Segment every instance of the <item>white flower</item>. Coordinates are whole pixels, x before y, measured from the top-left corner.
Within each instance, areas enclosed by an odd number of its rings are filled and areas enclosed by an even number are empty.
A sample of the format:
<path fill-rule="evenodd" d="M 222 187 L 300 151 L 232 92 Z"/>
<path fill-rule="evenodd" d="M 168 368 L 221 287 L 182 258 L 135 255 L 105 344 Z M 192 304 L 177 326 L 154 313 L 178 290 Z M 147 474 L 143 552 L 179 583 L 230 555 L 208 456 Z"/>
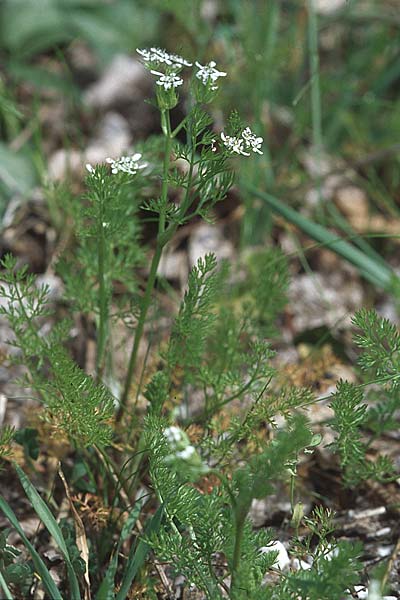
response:
<path fill-rule="evenodd" d="M 175 54 L 171 54 L 162 49 L 153 47 L 149 49 L 138 49 L 136 50 L 143 58 L 145 62 L 150 62 L 170 65 L 176 65 L 181 67 L 185 66 L 189 67 L 193 65 L 180 56 Z"/>
<path fill-rule="evenodd" d="M 155 75 L 159 76 L 159 78 L 156 82 L 156 84 L 162 86 L 166 91 L 170 89 L 175 88 L 183 84 L 183 79 L 178 76 L 175 72 L 168 74 L 164 74 L 157 71 L 151 70 L 150 72 Z"/>
<path fill-rule="evenodd" d="M 253 133 L 249 127 L 246 127 L 242 133 L 241 136 L 244 141 L 247 148 L 251 148 L 252 151 L 259 154 L 264 154 L 260 149 L 263 142 L 263 137 L 258 137 Z"/>
<path fill-rule="evenodd" d="M 218 89 L 215 83 L 219 77 L 223 77 L 227 75 L 225 72 L 220 71 L 216 69 L 216 65 L 215 61 L 211 61 L 204 66 L 196 61 L 196 65 L 199 69 L 196 74 L 196 77 L 206 86 L 211 82 L 211 90 L 215 90 Z"/>
<path fill-rule="evenodd" d="M 89 163 L 88 163 L 85 165 L 88 172 L 92 174 L 96 173 L 95 172 L 95 170 L 93 166 Z"/>
<path fill-rule="evenodd" d="M 173 62 L 171 63 L 184 67 L 182 66 L 191 67 L 192 65 L 193 64 L 189 62 L 185 59 L 179 55 L 174 54 L 170 54 L 169 57 L 169 59 Z"/>
<path fill-rule="evenodd" d="M 193 446 L 189 445 L 182 450 L 176 452 L 176 457 L 181 459 L 184 460 L 189 460 L 196 452 L 195 448 Z"/>
<path fill-rule="evenodd" d="M 221 138 L 226 148 L 232 153 L 240 154 L 246 156 L 250 156 L 250 152 L 247 151 L 251 149 L 254 153 L 263 154 L 260 148 L 263 142 L 263 138 L 256 136 L 249 127 L 246 127 L 239 137 L 235 136 L 229 136 L 222 132 L 221 134 Z"/>
<path fill-rule="evenodd" d="M 246 156 L 250 156 L 250 153 L 246 152 L 244 148 L 244 140 L 240 138 L 233 136 L 229 136 L 222 132 L 221 134 L 221 138 L 225 147 L 232 153 L 240 154 Z"/>
<path fill-rule="evenodd" d="M 170 426 L 165 429 L 163 433 L 167 440 L 170 444 L 175 445 L 184 440 L 184 436 L 182 430 L 179 428 L 175 426 Z"/>
<path fill-rule="evenodd" d="M 136 174 L 138 170 L 144 169 L 147 165 L 147 163 L 141 163 L 137 162 L 142 158 L 142 154 L 136 153 L 131 156 L 123 156 L 118 159 L 107 158 L 105 161 L 111 165 L 111 173 L 116 174 L 119 172 L 124 172 L 132 175 Z"/>

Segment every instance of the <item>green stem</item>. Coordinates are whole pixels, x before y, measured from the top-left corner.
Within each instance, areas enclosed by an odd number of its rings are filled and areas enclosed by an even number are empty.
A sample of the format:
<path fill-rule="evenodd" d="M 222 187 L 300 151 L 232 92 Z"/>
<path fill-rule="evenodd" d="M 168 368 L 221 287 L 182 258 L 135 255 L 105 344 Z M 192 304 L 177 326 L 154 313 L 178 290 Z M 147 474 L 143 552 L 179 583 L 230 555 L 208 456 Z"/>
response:
<path fill-rule="evenodd" d="M 108 320 L 108 303 L 106 286 L 105 257 L 106 250 L 105 245 L 104 226 L 102 220 L 102 213 L 100 217 L 98 241 L 98 269 L 99 291 L 99 306 L 100 312 L 99 317 L 98 338 L 96 364 L 97 380 L 101 379 L 104 367 L 104 354 L 107 336 Z"/>
<path fill-rule="evenodd" d="M 317 173 L 316 180 L 318 195 L 318 209 L 321 214 L 322 187 L 321 156 L 323 148 L 322 125 L 321 101 L 319 68 L 318 39 L 318 30 L 317 17 L 314 5 L 314 0 L 308 0 L 308 33 L 311 85 L 311 102 L 312 124 L 312 131 L 314 151 L 314 155 L 317 165 Z"/>
<path fill-rule="evenodd" d="M 245 515 L 239 514 L 236 519 L 236 527 L 234 547 L 232 565 L 231 592 L 234 592 L 237 585 L 237 577 L 239 564 L 241 556 L 241 549 L 243 537 L 245 521 Z"/>
<path fill-rule="evenodd" d="M 313 4 L 313 0 L 308 0 L 308 33 L 310 56 L 311 86 L 311 98 L 312 120 L 313 141 L 318 158 L 319 154 L 322 150 L 323 143 L 322 140 L 322 127 L 321 104 L 319 69 L 318 38 L 318 29 L 316 12 Z"/>
<path fill-rule="evenodd" d="M 6 600 L 13 600 L 13 597 L 9 589 L 1 571 L 0 569 L 0 587 L 3 591 L 5 595 L 6 596 L 4 596 Z"/>
<path fill-rule="evenodd" d="M 163 248 L 175 232 L 172 230 L 170 235 L 165 236 L 166 218 L 166 212 L 168 196 L 168 176 L 172 141 L 171 132 L 170 119 L 168 111 L 161 111 L 161 123 L 163 132 L 165 136 L 165 148 L 163 164 L 163 178 L 161 192 L 161 208 L 159 220 L 157 243 L 155 252 L 152 261 L 139 316 L 128 366 L 128 370 L 124 390 L 117 415 L 117 420 L 120 420 L 126 408 L 128 398 L 136 363 L 138 351 L 143 332 L 146 319 L 156 279 L 158 267 L 160 262 Z"/>
<path fill-rule="evenodd" d="M 120 406 L 117 415 L 117 421 L 120 420 L 126 408 L 129 392 L 131 385 L 135 367 L 140 342 L 143 332 L 148 310 L 151 302 L 151 298 L 156 278 L 158 266 L 161 258 L 163 248 L 165 244 L 160 244 L 158 243 L 152 260 L 149 277 L 147 281 L 145 292 L 142 302 L 138 322 L 135 333 L 133 345 L 128 365 L 128 371 L 123 394 L 121 398 Z"/>

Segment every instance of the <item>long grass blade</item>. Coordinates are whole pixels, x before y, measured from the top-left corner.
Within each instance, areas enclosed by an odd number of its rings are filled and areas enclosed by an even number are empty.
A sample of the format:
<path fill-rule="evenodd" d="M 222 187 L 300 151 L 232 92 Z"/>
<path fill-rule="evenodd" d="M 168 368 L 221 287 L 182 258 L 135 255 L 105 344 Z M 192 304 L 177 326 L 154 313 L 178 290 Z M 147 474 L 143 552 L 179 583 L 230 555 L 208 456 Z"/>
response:
<path fill-rule="evenodd" d="M 105 575 L 96 596 L 96 600 L 113 600 L 115 596 L 115 576 L 118 565 L 118 558 L 121 547 L 123 543 L 127 538 L 135 524 L 139 516 L 142 506 L 142 502 L 137 502 L 129 514 L 127 519 L 124 524 L 117 544 L 112 556 Z"/>
<path fill-rule="evenodd" d="M 357 267 L 361 275 L 366 279 L 375 285 L 388 291 L 392 291 L 396 277 L 392 269 L 381 261 L 377 261 L 365 254 L 360 250 L 334 233 L 322 226 L 313 222 L 289 207 L 279 199 L 265 192 L 263 192 L 244 182 L 243 186 L 257 197 L 265 201 L 273 211 L 279 214 L 298 227 L 313 239 L 319 242 L 324 246 L 329 248 Z"/>
<path fill-rule="evenodd" d="M 3 591 L 5 596 L 4 595 L 5 600 L 13 600 L 13 597 L 9 588 L 0 570 L 0 587 Z"/>
<path fill-rule="evenodd" d="M 132 584 L 139 570 L 142 566 L 150 549 L 149 545 L 144 540 L 140 540 L 138 544 L 132 546 L 128 558 L 120 589 L 116 597 L 116 600 L 125 600 Z M 159 530 L 163 514 L 163 506 L 160 506 L 151 519 L 146 525 L 145 530 L 145 535 L 149 536 Z"/>
<path fill-rule="evenodd" d="M 36 571 L 40 578 L 47 593 L 52 600 L 63 600 L 61 595 L 45 564 L 31 543 L 26 536 L 15 514 L 2 496 L 0 496 L 0 509 L 4 514 L 18 533 L 29 552 L 33 562 Z"/>
<path fill-rule="evenodd" d="M 26 475 L 18 465 L 15 466 L 16 471 L 27 496 L 29 499 L 35 511 L 55 541 L 64 557 L 66 563 L 71 595 L 71 600 L 81 600 L 79 583 L 74 570 L 65 541 L 60 528 L 56 520 L 48 507 Z"/>

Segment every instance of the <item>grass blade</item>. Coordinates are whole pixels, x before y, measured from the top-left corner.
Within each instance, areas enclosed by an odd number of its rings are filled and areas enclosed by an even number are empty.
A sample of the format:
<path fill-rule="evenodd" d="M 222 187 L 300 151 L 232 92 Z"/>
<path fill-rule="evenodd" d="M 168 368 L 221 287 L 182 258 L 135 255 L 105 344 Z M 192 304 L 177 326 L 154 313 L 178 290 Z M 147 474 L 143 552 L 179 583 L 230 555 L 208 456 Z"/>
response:
<path fill-rule="evenodd" d="M 116 600 L 125 600 L 130 589 L 131 585 L 139 570 L 142 566 L 150 549 L 149 545 L 141 539 L 138 544 L 132 545 L 123 577 L 120 589 L 116 597 Z M 146 525 L 145 530 L 145 535 L 149 535 L 158 531 L 159 530 L 163 514 L 163 506 L 160 506 L 156 512 Z"/>
<path fill-rule="evenodd" d="M 385 265 L 382 261 L 376 261 L 372 257 L 368 256 L 350 243 L 342 239 L 336 234 L 318 224 L 313 222 L 288 206 L 281 201 L 270 194 L 258 190 L 247 183 L 242 183 L 245 188 L 257 197 L 265 201 L 273 211 L 279 214 L 298 227 L 313 239 L 319 242 L 324 246 L 329 248 L 357 267 L 361 275 L 366 279 L 379 287 L 391 292 L 396 277 L 389 265 Z"/>
<path fill-rule="evenodd" d="M 29 552 L 33 562 L 36 571 L 40 577 L 44 587 L 47 593 L 52 600 L 63 600 L 61 595 L 45 564 L 25 534 L 15 514 L 2 496 L 0 496 L 0 509 L 4 514 L 18 533 Z"/>
<path fill-rule="evenodd" d="M 118 565 L 118 557 L 122 544 L 129 535 L 139 516 L 142 505 L 140 501 L 135 504 L 122 528 L 121 534 L 111 559 L 105 575 L 96 596 L 96 600 L 113 600 L 115 596 L 115 584 L 114 580 Z"/>
<path fill-rule="evenodd" d="M 29 499 L 35 511 L 55 541 L 64 557 L 66 563 L 71 595 L 71 600 L 80 600 L 81 596 L 78 581 L 72 563 L 70 559 L 69 552 L 64 539 L 60 528 L 55 518 L 46 504 L 21 468 L 15 464 L 16 471 L 27 496 Z"/>
<path fill-rule="evenodd" d="M 5 595 L 5 597 L 4 595 L 5 600 L 13 600 L 13 597 L 4 578 L 0 570 L 0 587 L 3 591 Z"/>

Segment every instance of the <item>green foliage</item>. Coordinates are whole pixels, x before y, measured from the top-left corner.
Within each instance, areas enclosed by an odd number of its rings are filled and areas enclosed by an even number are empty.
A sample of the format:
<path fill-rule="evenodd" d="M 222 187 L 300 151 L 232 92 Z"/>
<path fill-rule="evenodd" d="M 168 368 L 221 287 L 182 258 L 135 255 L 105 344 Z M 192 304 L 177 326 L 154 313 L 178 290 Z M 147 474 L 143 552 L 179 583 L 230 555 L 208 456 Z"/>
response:
<path fill-rule="evenodd" d="M 310 600 L 335 600 L 343 597 L 350 588 L 359 582 L 359 575 L 362 565 L 359 559 L 361 552 L 361 544 L 352 545 L 345 542 L 339 542 L 329 549 L 329 554 L 325 548 L 324 554 L 320 553 L 314 557 L 313 567 L 308 570 L 301 570 L 295 575 L 290 574 L 281 588 L 282 597 L 294 600 L 298 598 Z"/>
<path fill-rule="evenodd" d="M 36 571 L 40 576 L 44 587 L 49 596 L 55 600 L 62 600 L 62 597 L 49 572 L 45 564 L 33 545 L 26 536 L 15 514 L 2 496 L 0 496 L 0 509 L 16 530 L 20 536 L 30 555 Z"/>
<path fill-rule="evenodd" d="M 14 360 L 23 364 L 29 371 L 29 381 L 25 384 L 31 386 L 40 394 L 46 410 L 43 416 L 65 433 L 77 445 L 107 444 L 111 440 L 112 432 L 109 422 L 114 412 L 114 398 L 104 385 L 97 384 L 78 367 L 62 347 L 69 328 L 67 322 L 59 323 L 46 338 L 40 335 L 39 330 L 40 320 L 49 315 L 48 306 L 48 286 L 36 286 L 35 276 L 28 273 L 26 268 L 17 269 L 16 260 L 8 254 L 1 263 L 6 270 L 1 274 L 5 284 L 0 287 L 0 296 L 6 299 L 6 304 L 0 307 L 0 313 L 6 316 L 15 337 L 8 342 L 19 351 Z M 43 378 L 42 371 L 44 366 L 49 368 L 52 376 Z M 36 452 L 31 439 L 29 451 Z"/>
<path fill-rule="evenodd" d="M 369 444 L 362 440 L 362 428 L 367 426 L 369 420 L 367 412 L 367 405 L 361 403 L 364 397 L 362 389 L 347 382 L 339 382 L 330 407 L 334 410 L 335 416 L 332 422 L 332 428 L 339 434 L 332 446 L 333 450 L 338 452 L 340 457 L 346 484 L 350 486 L 354 486 L 366 479 L 372 478 L 382 482 L 391 480 L 396 478 L 394 465 L 388 456 L 379 456 L 375 461 L 365 458 Z"/>
<path fill-rule="evenodd" d="M 383 432 L 398 427 L 394 416 L 399 406 L 398 385 L 400 374 L 400 337 L 396 326 L 388 320 L 378 316 L 375 311 L 362 309 L 354 316 L 353 323 L 362 331 L 355 336 L 355 342 L 363 350 L 358 362 L 362 369 L 371 373 L 379 387 L 379 391 L 375 389 L 366 393 L 363 387 L 345 382 L 339 382 L 331 406 L 336 414 L 331 425 L 338 435 L 332 448 L 339 453 L 347 484 L 354 485 L 370 477 L 383 481 L 395 477 L 395 470 L 391 460 L 385 456 L 379 456 L 377 460 L 373 461 L 366 458 L 367 449 L 375 437 Z M 373 435 L 368 442 L 365 435 L 365 429 L 373 430 Z M 364 401 L 367 397 L 376 403 L 369 406 Z"/>
<path fill-rule="evenodd" d="M 196 368 L 202 360 L 205 348 L 206 340 L 215 322 L 215 316 L 212 311 L 215 302 L 221 276 L 216 270 L 217 262 L 214 255 L 208 254 L 204 259 L 200 258 L 197 264 L 191 271 L 189 275 L 188 287 L 178 315 L 175 320 L 170 339 L 168 349 L 164 357 L 172 374 L 177 369 L 183 369 L 185 379 L 189 384 L 196 372 Z"/>
<path fill-rule="evenodd" d="M 123 283 L 131 294 L 136 291 L 136 283 L 131 271 L 143 260 L 143 252 L 138 243 L 139 227 L 136 215 L 138 186 L 133 177 L 125 174 L 111 175 L 105 167 L 97 167 L 95 173 L 90 173 L 86 179 L 88 189 L 85 197 L 79 202 L 72 198 L 71 210 L 74 222 L 74 229 L 78 238 L 78 246 L 74 251 L 74 257 L 66 257 L 59 263 L 59 269 L 66 283 L 66 297 L 72 302 L 75 309 L 87 313 L 91 312 L 100 313 L 100 305 L 104 295 L 108 313 L 112 292 L 116 283 Z M 100 274 L 104 279 L 104 289 L 100 290 Z"/>
<path fill-rule="evenodd" d="M 0 429 L 0 460 L 8 457 L 13 453 L 10 446 L 15 434 L 15 429 L 11 426 L 5 426 Z"/>
<path fill-rule="evenodd" d="M 156 15 L 148 10 L 143 11 L 138 2 L 123 0 L 116 6 L 110 6 L 90 0 L 41 0 L 38 4 L 25 0 L 20 0 L 16 3 L 11 0 L 7 0 L 1 5 L 0 20 L 2 26 L 0 30 L 0 46 L 21 58 L 28 59 L 41 51 L 69 42 L 77 37 L 83 38 L 92 45 L 102 58 L 109 58 L 114 52 L 131 50 L 142 37 L 145 24 L 146 35 L 150 37 L 156 23 Z"/>
<path fill-rule="evenodd" d="M 76 544 L 76 540 L 75 527 L 68 519 L 62 518 L 59 523 L 60 529 L 66 545 L 72 566 L 74 570 L 78 577 L 82 577 L 84 575 L 86 567 L 85 562 L 81 556 Z"/>
<path fill-rule="evenodd" d="M 353 318 L 353 324 L 362 331 L 354 336 L 354 339 L 356 344 L 362 349 L 362 353 L 359 359 L 359 363 L 362 369 L 369 372 L 375 377 L 379 379 L 390 388 L 394 390 L 400 385 L 400 334 L 396 325 L 385 318 L 379 317 L 375 310 L 360 309 Z"/>
<path fill-rule="evenodd" d="M 23 595 L 27 594 L 32 581 L 33 573 L 32 566 L 20 560 L 21 551 L 6 541 L 11 530 L 7 529 L 0 533 L 0 572 L 2 573 L 7 584 L 11 585 L 20 591 Z"/>
<path fill-rule="evenodd" d="M 27 476 L 19 466 L 15 464 L 15 468 L 23 488 L 33 508 L 44 525 L 54 539 L 62 554 L 66 564 L 71 595 L 75 600 L 80 600 L 80 593 L 78 579 L 78 574 L 74 567 L 73 561 L 77 559 L 76 554 L 74 549 L 73 555 L 70 554 L 71 544 L 68 545 L 61 529 L 55 518 L 47 505 L 41 497 Z"/>
<path fill-rule="evenodd" d="M 171 447 L 167 440 L 170 434 L 165 421 L 152 418 L 147 421 L 148 441 L 150 448 L 150 475 L 158 497 L 163 506 L 168 524 L 156 536 L 152 536 L 149 541 L 159 558 L 170 563 L 176 573 L 180 573 L 205 592 L 207 598 L 221 598 L 221 584 L 214 566 L 215 556 L 221 553 L 226 557 L 229 569 L 233 577 L 230 597 L 237 599 L 251 597 L 258 589 L 266 569 L 274 563 L 277 554 L 264 554 L 259 552 L 260 547 L 267 545 L 272 540 L 270 532 L 254 533 L 247 517 L 253 499 L 262 498 L 273 492 L 276 480 L 289 475 L 289 468 L 297 458 L 298 454 L 310 444 L 312 436 L 303 417 L 295 417 L 290 424 L 287 431 L 280 431 L 272 442 L 266 445 L 263 451 L 250 458 L 246 465 L 235 469 L 230 482 L 221 472 L 219 476 L 222 484 L 207 494 L 201 493 L 188 483 L 192 478 L 193 471 L 188 459 L 185 466 L 182 461 L 178 472 L 170 468 Z M 197 478 L 202 474 L 198 471 Z"/>
<path fill-rule="evenodd" d="M 359 543 L 353 544 L 336 540 L 334 536 L 335 527 L 333 523 L 334 513 L 328 509 L 316 507 L 310 517 L 305 517 L 304 521 L 310 531 L 309 535 L 300 540 L 294 540 L 293 551 L 300 559 L 305 556 L 312 556 L 312 566 L 308 569 L 301 569 L 295 574 L 290 573 L 281 584 L 280 593 L 288 595 L 284 596 L 291 599 L 300 598 L 310 600 L 333 600 L 343 597 L 353 585 L 359 581 L 359 572 L 362 566 L 359 560 L 363 549 Z"/>
<path fill-rule="evenodd" d="M 27 267 L 17 268 L 17 261 L 12 255 L 8 254 L 1 261 L 0 265 L 4 270 L 0 276 L 5 284 L 0 286 L 0 295 L 6 301 L 0 308 L 0 314 L 6 316 L 14 335 L 14 339 L 7 341 L 10 345 L 18 349 L 21 354 L 21 362 L 33 373 L 38 363 L 39 367 L 43 362 L 47 345 L 43 338 L 39 337 L 37 320 L 50 315 L 47 307 L 49 287 L 45 285 L 37 287 L 35 283 L 35 276 L 27 272 Z"/>
<path fill-rule="evenodd" d="M 267 338 L 276 333 L 276 319 L 282 311 L 287 301 L 287 291 L 289 284 L 289 275 L 287 258 L 278 249 L 269 248 L 260 252 L 254 252 L 249 256 L 247 265 L 248 273 L 245 282 L 242 287 L 245 293 L 245 309 L 247 317 L 251 320 L 255 331 Z"/>
<path fill-rule="evenodd" d="M 49 359 L 53 375 L 52 379 L 42 383 L 41 389 L 46 399 L 46 416 L 53 425 L 65 432 L 68 436 L 77 446 L 106 445 L 110 443 L 113 434 L 111 424 L 114 413 L 114 399 L 107 387 L 102 384 L 96 384 L 92 377 L 87 375 L 68 357 L 66 353 L 59 349 Z"/>
<path fill-rule="evenodd" d="M 162 137 L 143 146 L 147 164 L 138 164 L 141 154 L 108 161 L 109 165 L 87 166 L 86 195 L 78 200 L 60 187 L 48 193 L 49 209 L 60 191 L 75 237 L 58 268 L 65 282 L 68 309 L 96 325 L 96 361 L 94 378 L 85 373 L 67 351 L 71 326 L 69 321 L 52 323 L 51 331 L 43 335 L 43 320 L 55 320 L 47 286 L 37 286 L 35 278 L 10 255 L 3 257 L 0 314 L 6 318 L 13 332 L 14 360 L 29 372 L 24 382 L 43 402 L 43 415 L 54 431 L 68 437 L 71 447 L 65 462 L 72 463 L 69 487 L 86 493 L 89 548 L 89 570 L 97 600 L 125 600 L 137 579 L 148 582 L 153 574 L 142 572 L 154 559 L 167 563 L 168 575 L 184 575 L 186 587 L 196 585 L 209 599 L 334 600 L 345 596 L 360 579 L 360 548 L 334 540 L 333 515 L 320 507 L 304 520 L 311 534 L 292 541 L 291 555 L 313 559 L 309 569 L 276 571 L 274 584 L 263 583 L 268 570 L 276 567 L 277 552 L 266 552 L 274 537 L 271 531 L 255 531 L 249 517 L 253 500 L 263 500 L 277 491 L 277 482 L 289 483 L 292 506 L 299 459 L 321 443 L 321 434 L 314 435 L 302 410 L 314 400 L 311 391 L 282 384 L 272 364 L 274 354 L 269 338 L 277 333 L 277 320 L 286 300 L 289 267 L 282 253 L 270 247 L 245 259 L 238 279 L 210 253 L 191 269 L 186 291 L 161 352 L 152 338 L 140 372 L 138 365 L 144 335 L 151 322 L 160 262 L 166 245 L 172 241 L 179 227 L 199 218 L 212 222 L 214 205 L 225 198 L 235 179 L 230 160 L 260 152 L 261 140 L 251 133 L 255 148 L 243 138 L 245 124 L 234 110 L 220 138 L 214 133 L 212 113 L 205 109 L 218 95 L 217 78 L 226 76 L 208 64 L 205 68 L 155 49 L 139 51 L 147 69 L 158 78 L 155 89 Z M 364 387 L 340 381 L 332 400 L 336 438 L 331 448 L 339 454 L 346 485 L 353 486 L 370 477 L 386 482 L 394 477 L 394 467 L 385 456 L 375 461 L 368 455 L 377 435 L 397 426 L 400 336 L 395 326 L 372 311 L 360 310 L 353 322 L 361 331 L 355 339 L 362 350 L 360 365 L 381 387 L 365 393 Z M 48 11 L 42 21 L 35 7 L 26 7 L 26 23 L 11 36 L 0 26 L 0 47 L 19 56 L 9 72 L 37 84 L 44 72 L 24 61 L 46 47 L 66 42 L 82 30 L 104 58 L 111 48 L 126 48 L 131 45 L 132 2 L 92 3 L 87 0 L 44 0 Z M 263 128 L 265 99 L 272 91 L 270 79 L 260 76 L 272 67 L 281 9 L 274 0 L 263 15 L 266 37 L 250 2 L 245 6 L 239 33 L 242 37 L 254 27 L 254 36 L 243 44 L 245 60 L 254 55 L 252 69 L 257 131 Z M 392 284 L 392 271 L 368 249 L 365 254 L 324 227 L 299 215 L 272 196 L 248 185 L 247 190 L 354 264 L 367 279 L 388 289 Z M 86 566 L 77 545 L 77 532 L 70 521 L 58 521 L 25 472 L 14 466 L 29 501 L 64 556 L 70 596 L 79 600 Z M 47 568 L 3 497 L 0 508 L 21 537 L 34 565 L 22 563 L 4 535 L 0 537 L 0 585 L 8 600 L 10 587 L 23 591 L 36 571 L 49 598 L 62 598 Z M 114 324 L 127 318 L 134 322 L 134 337 L 120 402 L 110 392 L 118 387 L 113 358 Z M 138 207 L 157 224 L 153 252 L 143 293 L 138 284 L 136 268 L 144 263 Z M 23 445 L 28 466 L 38 457 L 37 431 L 29 427 L 15 433 L 7 427 L 0 433 L 0 456 L 8 457 L 12 440 Z M 12 189 L 22 192 L 25 162 L 5 148 L 3 152 Z M 183 17 L 184 2 L 176 0 L 165 7 L 195 35 L 200 3 L 196 2 Z M 0 105 L 6 129 L 12 130 L 20 116 L 8 94 L 1 94 Z M 244 181 L 260 184 L 263 170 L 250 161 Z M 142 485 L 151 498 L 146 523 L 141 526 Z M 8 0 L 0 8 L 18 26 L 21 17 Z M 298 532 L 303 515 L 298 502 L 291 522 Z M 99 526 L 90 499 L 106 517 Z M 240 3 L 227 3 L 227 14 L 236 14 Z M 184 110 L 183 117 L 173 130 L 170 122 Z M 272 161 L 265 180 L 273 187 Z M 57 224 L 63 223 L 64 212 L 55 210 Z M 51 507 L 59 501 L 59 488 L 55 488 Z M 58 77 L 42 79 L 57 88 Z M 97 37 L 109 36 L 103 48 Z M 315 71 L 309 86 L 316 91 Z M 134 382 L 137 403 L 131 403 Z M 207 33 L 202 31 L 202 42 L 206 48 Z M 235 402 L 234 416 L 226 409 Z"/>
<path fill-rule="evenodd" d="M 13 437 L 14 441 L 24 447 L 24 455 L 36 461 L 39 455 L 39 451 L 38 432 L 36 428 L 26 427 L 15 432 Z"/>

